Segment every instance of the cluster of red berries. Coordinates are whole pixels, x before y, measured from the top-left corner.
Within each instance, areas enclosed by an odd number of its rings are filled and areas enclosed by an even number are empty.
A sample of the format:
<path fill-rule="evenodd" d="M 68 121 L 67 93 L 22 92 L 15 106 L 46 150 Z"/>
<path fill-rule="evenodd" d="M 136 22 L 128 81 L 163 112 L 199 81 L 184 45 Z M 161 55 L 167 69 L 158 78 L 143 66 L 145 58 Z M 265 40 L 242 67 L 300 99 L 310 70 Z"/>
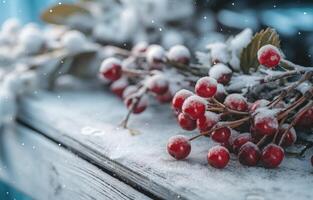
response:
<path fill-rule="evenodd" d="M 115 58 L 109 58 L 104 60 L 100 68 L 100 73 L 101 77 L 110 82 L 110 88 L 113 93 L 124 99 L 124 103 L 131 112 L 135 114 L 138 114 L 144 111 L 148 105 L 148 99 L 146 95 L 149 91 L 160 103 L 166 103 L 171 101 L 173 95 L 170 89 L 169 79 L 163 73 L 166 66 L 169 62 L 173 62 L 177 64 L 181 64 L 188 65 L 190 61 L 190 53 L 188 49 L 181 45 L 173 46 L 167 53 L 160 45 L 149 45 L 146 43 L 139 43 L 133 47 L 133 49 L 128 53 L 128 57 L 122 61 L 122 60 Z"/>
<path fill-rule="evenodd" d="M 172 102 L 172 106 L 177 113 L 178 124 L 185 130 L 190 131 L 197 129 L 201 133 L 197 136 L 189 139 L 181 135 L 171 137 L 167 145 L 167 150 L 170 155 L 178 160 L 186 158 L 191 152 L 191 141 L 201 136 L 209 136 L 217 145 L 208 150 L 207 159 L 209 164 L 216 168 L 225 168 L 230 159 L 230 151 L 237 156 L 240 163 L 247 166 L 255 166 L 260 164 L 266 168 L 275 168 L 279 166 L 285 157 L 284 148 L 291 146 L 296 142 L 297 138 L 296 132 L 292 125 L 312 127 L 313 123 L 313 108 L 309 108 L 298 117 L 296 123 L 287 124 L 285 121 L 290 112 L 290 108 L 294 108 L 301 104 L 297 101 L 287 105 L 281 100 L 269 101 L 264 99 L 258 100 L 253 103 L 249 103 L 243 95 L 237 94 L 222 95 L 218 93 L 218 83 L 226 84 L 230 81 L 231 74 L 224 74 L 218 77 L 210 76 L 214 73 L 209 73 L 209 76 L 200 78 L 197 82 L 194 89 L 195 93 L 184 89 L 177 92 L 173 98 Z M 259 63 L 266 67 L 273 68 L 279 64 L 281 59 L 281 55 L 278 49 L 270 45 L 266 45 L 259 50 L 258 55 Z M 224 67 L 224 64 L 218 64 L 213 67 Z M 213 70 L 219 71 L 218 68 Z M 244 133 L 239 134 L 239 131 Z"/>

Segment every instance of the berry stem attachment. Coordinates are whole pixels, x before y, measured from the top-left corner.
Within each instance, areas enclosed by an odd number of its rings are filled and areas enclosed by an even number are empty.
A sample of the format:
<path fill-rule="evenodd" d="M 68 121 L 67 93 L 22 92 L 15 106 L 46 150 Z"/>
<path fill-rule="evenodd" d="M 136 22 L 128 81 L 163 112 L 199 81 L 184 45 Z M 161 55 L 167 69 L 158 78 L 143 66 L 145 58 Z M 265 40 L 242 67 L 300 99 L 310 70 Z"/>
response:
<path fill-rule="evenodd" d="M 144 86 L 140 88 L 139 93 L 135 96 L 132 98 L 134 99 L 131 104 L 131 106 L 130 106 L 127 114 L 124 119 L 121 123 L 120 126 L 121 126 L 125 129 L 127 129 L 128 122 L 132 113 L 136 107 L 139 103 L 144 94 L 148 91 L 148 88 Z"/>

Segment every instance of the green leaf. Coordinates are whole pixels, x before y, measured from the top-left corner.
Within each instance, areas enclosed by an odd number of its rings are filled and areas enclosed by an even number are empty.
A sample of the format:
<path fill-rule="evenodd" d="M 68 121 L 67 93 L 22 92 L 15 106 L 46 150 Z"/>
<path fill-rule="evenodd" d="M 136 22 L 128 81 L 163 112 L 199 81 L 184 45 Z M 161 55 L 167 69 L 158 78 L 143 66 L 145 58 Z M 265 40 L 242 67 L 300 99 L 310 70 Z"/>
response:
<path fill-rule="evenodd" d="M 84 14 L 89 14 L 89 11 L 79 5 L 75 4 L 62 4 L 58 5 L 55 5 L 46 9 L 42 14 L 41 17 L 41 19 L 47 23 L 53 24 L 64 25 L 69 16 L 73 15 Z"/>
<path fill-rule="evenodd" d="M 275 46 L 280 49 L 280 41 L 278 33 L 273 29 L 272 28 L 268 28 L 266 29 L 261 31 L 255 34 L 248 46 L 245 48 L 243 50 L 240 57 L 240 66 L 242 71 L 246 74 L 248 74 L 251 70 L 255 70 L 258 68 L 259 64 L 257 58 L 257 53 L 260 48 L 265 45 L 270 44 Z"/>

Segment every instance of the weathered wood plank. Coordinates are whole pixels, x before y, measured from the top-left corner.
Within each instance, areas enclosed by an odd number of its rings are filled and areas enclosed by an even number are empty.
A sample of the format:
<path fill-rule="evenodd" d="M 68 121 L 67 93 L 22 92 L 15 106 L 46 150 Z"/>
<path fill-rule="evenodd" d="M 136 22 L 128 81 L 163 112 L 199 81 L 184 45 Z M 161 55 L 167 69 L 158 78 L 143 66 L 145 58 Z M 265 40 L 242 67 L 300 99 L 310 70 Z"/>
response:
<path fill-rule="evenodd" d="M 27 194 L 35 199 L 80 199 L 84 200 L 88 199 L 92 200 L 97 199 L 151 199 L 144 195 L 117 179 L 107 174 L 95 166 L 89 163 L 48 139 L 39 134 L 32 131 L 22 126 L 18 126 L 15 130 L 7 131 L 1 134 L 1 149 L 0 178 Z"/>
<path fill-rule="evenodd" d="M 131 127 L 140 130 L 141 134 L 132 137 L 126 130 L 120 130 L 117 126 L 125 113 L 124 107 L 118 99 L 102 91 L 96 90 L 83 91 L 61 91 L 54 93 L 40 92 L 37 96 L 23 99 L 19 117 L 22 121 L 39 130 L 43 133 L 73 149 L 87 159 L 106 169 L 111 171 L 130 184 L 136 185 L 157 196 L 166 199 L 182 198 L 187 199 L 247 199 L 251 198 L 268 199 L 313 199 L 313 192 L 311 188 L 313 182 L 312 169 L 307 159 L 286 158 L 279 170 L 268 170 L 261 168 L 249 168 L 241 166 L 236 159 L 232 158 L 229 166 L 223 170 L 217 170 L 208 166 L 206 160 L 206 152 L 213 144 L 205 138 L 194 142 L 192 152 L 188 160 L 179 162 L 175 161 L 168 156 L 165 150 L 165 146 L 169 137 L 181 132 L 167 106 L 152 106 L 142 115 L 136 116 L 136 120 L 131 120 Z"/>

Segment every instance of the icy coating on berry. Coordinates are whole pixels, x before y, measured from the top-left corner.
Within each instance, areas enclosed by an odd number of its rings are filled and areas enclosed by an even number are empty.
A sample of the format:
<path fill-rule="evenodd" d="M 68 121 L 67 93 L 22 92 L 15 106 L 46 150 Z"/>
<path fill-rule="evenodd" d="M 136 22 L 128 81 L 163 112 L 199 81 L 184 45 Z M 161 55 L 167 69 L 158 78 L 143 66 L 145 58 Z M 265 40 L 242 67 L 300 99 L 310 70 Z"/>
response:
<path fill-rule="evenodd" d="M 250 109 L 250 113 L 251 111 L 252 113 L 256 111 L 258 108 L 262 108 L 267 106 L 270 102 L 269 101 L 264 99 L 261 99 L 256 101 L 251 105 Z"/>
<path fill-rule="evenodd" d="M 189 141 L 188 138 L 182 135 L 178 135 L 176 136 L 172 136 L 169 140 L 167 146 L 167 150 L 170 155 L 176 159 L 179 160 L 186 158 L 190 153 L 191 149 L 191 146 Z"/>
<path fill-rule="evenodd" d="M 177 110 L 181 110 L 182 108 L 182 106 L 185 100 L 189 97 L 193 95 L 194 94 L 190 91 L 185 89 L 182 89 L 177 92 L 176 93 L 173 98 L 172 103 L 172 107 Z"/>
<path fill-rule="evenodd" d="M 182 128 L 188 131 L 192 131 L 193 130 L 197 127 L 196 122 L 196 121 L 192 119 L 187 115 L 183 113 L 180 113 L 177 118 L 178 122 L 181 127 Z"/>
<path fill-rule="evenodd" d="M 235 94 L 235 93 L 227 96 L 224 102 L 225 105 L 229 108 L 234 109 L 232 110 L 242 111 L 246 111 L 248 107 L 247 101 L 245 97 L 240 94 Z"/>
<path fill-rule="evenodd" d="M 205 114 L 206 106 L 206 101 L 202 98 L 196 95 L 193 95 L 189 97 L 184 101 L 182 108 L 183 113 L 187 114 L 188 115 L 193 119 L 197 119 Z"/>
<path fill-rule="evenodd" d="M 297 135 L 295 130 L 292 126 L 285 136 L 282 143 L 282 146 L 286 147 L 289 146 L 293 145 L 296 141 L 297 139 Z M 279 137 L 280 135 L 279 140 L 282 137 L 286 129 L 287 130 L 289 126 L 289 124 L 284 124 L 281 126 Z"/>
<path fill-rule="evenodd" d="M 127 78 L 123 77 L 113 82 L 110 86 L 111 91 L 112 91 L 117 95 L 121 97 L 123 96 L 123 93 L 125 89 L 128 85 L 129 84 Z"/>
<path fill-rule="evenodd" d="M 157 94 L 163 94 L 167 92 L 168 91 L 169 83 L 169 82 L 164 75 L 160 74 L 156 74 L 151 77 L 148 78 L 146 82 L 148 88 L 153 92 Z"/>
<path fill-rule="evenodd" d="M 230 159 L 230 155 L 228 149 L 222 146 L 213 146 L 209 151 L 207 157 L 208 163 L 213 167 L 220 169 L 225 168 L 228 163 Z"/>
<path fill-rule="evenodd" d="M 122 96 L 124 99 L 133 94 L 138 90 L 138 87 L 133 85 L 129 85 L 131 86 L 126 87 L 124 91 L 123 90 L 123 95 Z"/>
<path fill-rule="evenodd" d="M 202 132 L 209 131 L 219 120 L 219 115 L 213 112 L 207 111 L 206 111 L 204 115 L 197 119 L 197 126 L 200 132 Z"/>
<path fill-rule="evenodd" d="M 233 152 L 237 154 L 242 146 L 249 141 L 252 141 L 252 138 L 250 133 L 243 133 L 238 135 L 233 138 L 231 137 L 230 143 L 232 144 Z"/>
<path fill-rule="evenodd" d="M 195 86 L 195 90 L 196 94 L 204 98 L 208 98 L 212 97 L 216 94 L 217 88 L 217 81 L 214 79 L 210 77 L 201 77 L 197 82 Z"/>
<path fill-rule="evenodd" d="M 112 65 L 117 65 L 121 66 L 121 61 L 119 59 L 112 57 L 110 58 L 108 58 L 103 61 L 100 68 L 100 72 L 101 72 L 111 69 Z"/>
<path fill-rule="evenodd" d="M 152 45 L 148 47 L 147 52 L 147 61 L 150 63 L 159 63 L 163 61 L 165 57 L 165 50 L 159 45 Z"/>
<path fill-rule="evenodd" d="M 168 55 L 169 60 L 178 62 L 182 62 L 184 64 L 188 64 L 189 61 L 191 56 L 190 53 L 190 52 L 185 46 L 181 45 L 175 45 L 169 50 Z"/>
<path fill-rule="evenodd" d="M 133 112 L 134 114 L 138 114 L 143 112 L 147 107 L 148 105 L 148 101 L 149 99 L 147 95 L 143 95 L 145 96 L 142 96 L 136 106 L 134 107 Z M 134 95 L 136 94 L 134 94 L 125 99 L 125 103 L 128 109 L 130 109 L 132 105 L 134 100 Z"/>
<path fill-rule="evenodd" d="M 254 118 L 254 127 L 257 133 L 261 134 L 262 135 L 271 135 L 275 134 L 277 130 L 279 125 L 277 120 L 276 117 L 275 117 L 279 109 L 258 108 L 255 113 L 257 113 Z"/>
<path fill-rule="evenodd" d="M 262 47 L 258 50 L 257 55 L 259 63 L 267 67 L 271 68 L 276 67 L 279 63 L 281 59 L 281 54 L 278 48 L 272 45 L 269 44 Z"/>
<path fill-rule="evenodd" d="M 219 63 L 215 65 L 209 70 L 209 76 L 215 79 L 219 82 L 221 81 L 219 81 L 224 75 L 228 76 L 232 74 L 232 70 L 224 64 L 223 63 Z M 230 79 L 231 78 L 229 78 L 228 83 Z"/>

